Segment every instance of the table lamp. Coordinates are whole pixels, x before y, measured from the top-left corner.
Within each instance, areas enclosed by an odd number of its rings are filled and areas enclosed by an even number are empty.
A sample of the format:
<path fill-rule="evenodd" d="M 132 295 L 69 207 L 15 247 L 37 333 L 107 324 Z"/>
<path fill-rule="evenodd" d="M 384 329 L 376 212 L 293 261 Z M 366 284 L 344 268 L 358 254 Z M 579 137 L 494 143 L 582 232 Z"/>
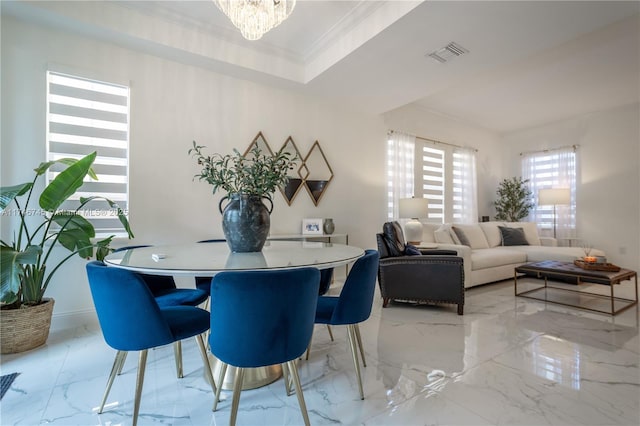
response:
<path fill-rule="evenodd" d="M 540 189 L 538 192 L 538 205 L 553 205 L 554 209 L 553 214 L 553 225 L 554 233 L 553 235 L 556 239 L 556 205 L 570 205 L 570 188 L 551 188 L 549 189 Z"/>
<path fill-rule="evenodd" d="M 404 229 L 405 237 L 408 243 L 414 245 L 418 245 L 422 239 L 423 228 L 422 223 L 417 219 L 428 217 L 428 200 L 424 198 L 405 198 L 399 200 L 399 214 L 400 218 L 407 218 L 411 219 L 405 224 Z"/>

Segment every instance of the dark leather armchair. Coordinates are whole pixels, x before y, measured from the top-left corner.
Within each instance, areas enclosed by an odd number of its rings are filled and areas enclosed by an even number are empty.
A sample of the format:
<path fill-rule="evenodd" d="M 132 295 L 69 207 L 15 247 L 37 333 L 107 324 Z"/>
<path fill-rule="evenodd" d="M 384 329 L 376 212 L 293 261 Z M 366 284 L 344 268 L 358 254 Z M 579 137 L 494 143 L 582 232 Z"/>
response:
<path fill-rule="evenodd" d="M 459 316 L 463 314 L 464 302 L 464 277 L 463 260 L 455 251 L 447 250 L 421 250 L 422 255 L 406 255 L 413 250 L 407 250 L 401 228 L 396 222 L 387 222 L 384 227 L 384 232 L 376 235 L 378 248 L 380 255 L 378 274 L 378 280 L 383 301 L 383 307 L 387 306 L 390 300 L 402 300 L 433 303 L 444 303 L 457 304 Z"/>

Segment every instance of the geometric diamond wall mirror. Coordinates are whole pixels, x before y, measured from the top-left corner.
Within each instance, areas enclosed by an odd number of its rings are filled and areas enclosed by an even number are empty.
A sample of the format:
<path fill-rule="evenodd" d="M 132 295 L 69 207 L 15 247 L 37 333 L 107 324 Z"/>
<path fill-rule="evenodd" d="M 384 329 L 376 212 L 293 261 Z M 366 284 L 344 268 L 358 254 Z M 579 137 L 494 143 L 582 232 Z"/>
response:
<path fill-rule="evenodd" d="M 290 206 L 303 185 L 303 177 L 300 173 L 300 168 L 302 168 L 304 164 L 300 164 L 300 166 L 289 171 L 287 175 L 289 179 L 285 187 L 279 189 L 288 204 Z M 278 152 L 289 153 L 289 159 L 296 159 L 296 163 L 300 163 L 302 158 L 300 153 L 291 136 L 289 136 Z"/>
<path fill-rule="evenodd" d="M 320 201 L 333 177 L 333 172 L 322 150 L 318 141 L 315 141 L 311 149 L 305 158 L 300 168 L 300 174 L 303 179 L 304 184 L 316 207 Z"/>

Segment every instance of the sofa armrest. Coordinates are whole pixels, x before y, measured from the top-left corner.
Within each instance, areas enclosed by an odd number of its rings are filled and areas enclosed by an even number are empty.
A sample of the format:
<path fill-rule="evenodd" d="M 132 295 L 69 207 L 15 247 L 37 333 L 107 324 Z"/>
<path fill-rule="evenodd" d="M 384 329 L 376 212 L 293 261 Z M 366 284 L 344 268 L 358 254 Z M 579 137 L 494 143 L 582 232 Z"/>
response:
<path fill-rule="evenodd" d="M 557 239 L 552 237 L 539 237 L 541 244 L 541 246 L 553 247 L 557 247 L 558 245 Z"/>
<path fill-rule="evenodd" d="M 464 287 L 466 288 L 470 286 L 471 280 L 472 261 L 471 260 L 471 248 L 465 245 L 447 244 L 442 244 L 438 243 L 437 250 L 452 250 L 456 252 L 458 257 L 462 257 L 463 261 L 464 275 Z"/>

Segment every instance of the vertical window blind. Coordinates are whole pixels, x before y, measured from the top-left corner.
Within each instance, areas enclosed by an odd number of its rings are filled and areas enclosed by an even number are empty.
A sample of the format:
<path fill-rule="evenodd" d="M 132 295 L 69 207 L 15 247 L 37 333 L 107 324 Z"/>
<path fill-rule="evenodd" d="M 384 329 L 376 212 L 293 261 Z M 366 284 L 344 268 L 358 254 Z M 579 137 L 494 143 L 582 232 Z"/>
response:
<path fill-rule="evenodd" d="M 129 111 L 130 97 L 130 87 L 93 80 L 56 72 L 47 71 L 47 157 L 49 161 L 64 158 L 80 159 L 96 150 L 97 155 L 93 168 L 98 177 L 97 181 L 87 177 L 83 185 L 61 209 L 76 210 L 80 197 L 103 196 L 117 203 L 128 216 L 129 189 L 128 174 L 129 126 L 130 115 Z M 115 210 L 102 200 L 95 200 L 86 205 L 79 213 L 93 224 L 99 236 L 124 235 Z M 46 177 L 47 183 L 53 179 L 61 170 L 62 166 L 51 167 Z"/>

